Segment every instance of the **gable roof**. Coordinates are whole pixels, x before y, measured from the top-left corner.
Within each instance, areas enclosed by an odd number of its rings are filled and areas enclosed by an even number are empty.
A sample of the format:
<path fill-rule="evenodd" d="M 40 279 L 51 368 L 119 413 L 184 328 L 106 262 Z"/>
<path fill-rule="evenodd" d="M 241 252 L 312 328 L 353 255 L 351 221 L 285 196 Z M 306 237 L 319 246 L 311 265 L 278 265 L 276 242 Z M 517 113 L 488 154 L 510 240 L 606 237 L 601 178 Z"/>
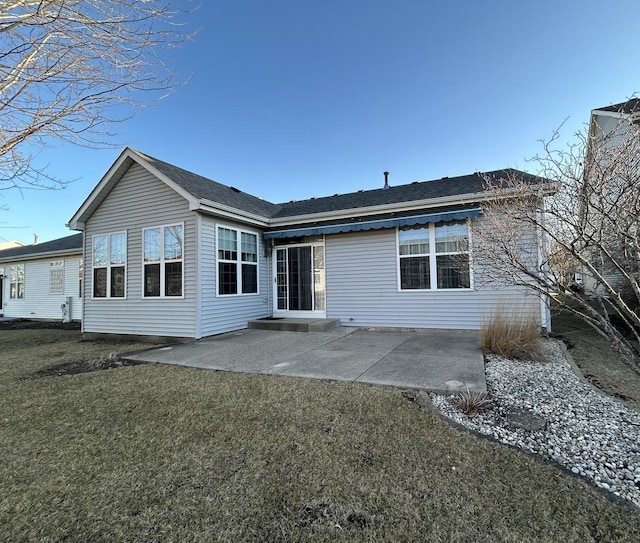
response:
<path fill-rule="evenodd" d="M 604 112 L 608 112 L 625 114 L 629 114 L 637 112 L 640 112 L 640 98 L 634 98 L 624 102 L 609 106 L 594 109 L 593 111 L 596 112 L 600 111 Z"/>
<path fill-rule="evenodd" d="M 126 148 L 88 197 L 67 225 L 74 229 L 81 230 L 84 224 L 118 181 L 134 163 L 139 164 L 187 200 L 191 210 L 217 214 L 264 227 L 308 220 L 325 220 L 348 216 L 362 216 L 387 212 L 409 211 L 421 207 L 431 207 L 476 202 L 483 196 L 487 178 L 497 181 L 514 175 L 533 185 L 544 184 L 546 180 L 527 173 L 512 169 L 497 170 L 484 173 L 477 172 L 469 175 L 418 182 L 386 188 L 359 191 L 345 194 L 287 202 L 276 204 L 246 193 L 236 188 L 222 184 L 132 149 Z"/>
<path fill-rule="evenodd" d="M 237 188 L 225 185 L 147 155 L 135 151 L 182 188 L 199 200 L 207 200 L 268 218 L 274 215 L 278 210 L 279 206 L 270 202 L 244 192 Z"/>
<path fill-rule="evenodd" d="M 72 254 L 82 254 L 83 246 L 83 234 L 79 233 L 70 236 L 32 245 L 11 248 L 0 251 L 0 262 L 27 260 L 57 256 L 62 256 Z"/>
<path fill-rule="evenodd" d="M 429 181 L 415 182 L 408 184 L 344 194 L 338 194 L 333 196 L 296 201 L 280 204 L 280 209 L 272 218 L 279 218 L 350 210 L 355 209 L 446 198 L 467 195 L 479 194 L 484 191 L 487 178 L 496 181 L 514 176 L 518 177 L 524 181 L 533 184 L 540 183 L 542 179 L 531 174 L 512 169 L 506 169 L 483 173 L 477 172 L 472 174 L 450 178 L 446 177 Z"/>

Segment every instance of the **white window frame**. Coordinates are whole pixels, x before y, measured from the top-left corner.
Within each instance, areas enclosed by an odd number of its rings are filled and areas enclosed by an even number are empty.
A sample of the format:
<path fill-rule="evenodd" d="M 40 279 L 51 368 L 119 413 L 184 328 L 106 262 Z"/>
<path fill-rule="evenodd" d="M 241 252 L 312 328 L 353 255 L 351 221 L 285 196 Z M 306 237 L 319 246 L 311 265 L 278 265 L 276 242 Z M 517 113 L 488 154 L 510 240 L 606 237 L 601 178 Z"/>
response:
<path fill-rule="evenodd" d="M 183 221 L 178 223 L 172 223 L 147 227 L 142 229 L 142 283 L 141 287 L 142 298 L 146 300 L 163 299 L 184 299 L 185 295 L 185 226 Z M 181 257 L 178 259 L 165 259 L 165 228 L 182 227 L 182 246 Z M 165 294 L 166 278 L 166 271 L 165 264 L 181 262 L 181 295 L 171 296 Z M 160 259 L 152 261 L 145 261 L 145 232 L 151 230 L 156 230 L 160 229 Z M 145 266 L 154 264 L 160 264 L 160 270 L 159 284 L 160 291 L 158 296 L 145 294 Z"/>
<path fill-rule="evenodd" d="M 9 299 L 20 300 L 24 299 L 25 273 L 25 264 L 15 264 L 10 266 L 9 267 Z M 21 267 L 22 272 L 21 275 L 22 281 L 19 280 L 19 275 L 18 271 Z M 22 284 L 22 290 L 18 287 Z M 15 281 L 13 280 L 14 276 L 17 277 Z M 14 273 L 14 269 L 16 269 L 15 276 Z M 15 288 L 11 288 L 14 286 L 15 284 Z"/>
<path fill-rule="evenodd" d="M 252 230 L 232 225 L 221 223 L 215 223 L 215 230 L 216 249 L 215 254 L 216 290 L 216 297 L 226 298 L 237 296 L 256 296 L 260 294 L 260 263 L 261 241 L 259 232 Z M 220 259 L 218 254 L 219 242 L 219 229 L 222 228 L 236 232 L 237 255 L 236 260 Z M 235 263 L 236 267 L 237 289 L 236 293 L 220 294 L 220 281 L 219 264 L 222 263 Z M 255 265 L 256 269 L 256 292 L 246 293 L 242 292 L 242 264 Z M 255 263 L 242 260 L 242 233 L 256 236 L 256 261 Z"/>
<path fill-rule="evenodd" d="M 95 300 L 122 300 L 127 298 L 127 275 L 128 243 L 127 230 L 118 231 L 92 235 L 91 254 L 91 297 Z M 110 260 L 111 254 L 111 236 L 124 234 L 124 259 L 123 263 L 111 264 Z M 123 296 L 111 296 L 111 286 L 112 268 L 118 268 L 123 267 L 123 275 L 124 279 L 123 290 Z M 107 261 L 106 265 L 95 266 L 95 237 L 107 237 L 107 246 L 106 250 L 107 256 Z M 107 276 L 106 289 L 106 296 L 95 296 L 95 269 L 106 269 Z"/>
<path fill-rule="evenodd" d="M 58 261 L 53 261 L 49 262 L 49 294 L 54 295 L 64 294 L 65 280 L 65 272 L 64 263 L 63 259 Z M 54 284 L 59 284 L 60 290 L 53 290 Z M 60 278 L 54 279 L 59 273 L 62 276 Z"/>
<path fill-rule="evenodd" d="M 466 221 L 449 221 L 455 223 L 464 224 L 467 229 L 468 248 L 466 251 L 450 252 L 436 252 L 436 227 L 442 225 L 442 223 L 430 223 L 420 226 L 428 228 L 429 236 L 429 254 L 425 253 L 406 255 L 400 255 L 400 235 L 401 227 L 396 227 L 396 253 L 397 275 L 397 289 L 400 293 L 423 292 L 431 292 L 435 291 L 444 292 L 466 292 L 474 290 L 474 282 L 471 252 L 472 244 L 470 223 L 467 219 Z M 469 287 L 455 288 L 438 288 L 437 263 L 437 257 L 450 256 L 451 255 L 468 255 L 469 277 Z M 429 257 L 430 283 L 430 288 L 420 289 L 410 289 L 402 288 L 400 263 L 402 258 L 410 258 L 413 257 Z"/>
<path fill-rule="evenodd" d="M 84 272 L 83 259 L 79 259 L 78 264 L 78 278 L 79 282 L 78 287 L 78 293 L 79 293 L 78 297 L 81 298 L 83 297 L 83 292 Z"/>

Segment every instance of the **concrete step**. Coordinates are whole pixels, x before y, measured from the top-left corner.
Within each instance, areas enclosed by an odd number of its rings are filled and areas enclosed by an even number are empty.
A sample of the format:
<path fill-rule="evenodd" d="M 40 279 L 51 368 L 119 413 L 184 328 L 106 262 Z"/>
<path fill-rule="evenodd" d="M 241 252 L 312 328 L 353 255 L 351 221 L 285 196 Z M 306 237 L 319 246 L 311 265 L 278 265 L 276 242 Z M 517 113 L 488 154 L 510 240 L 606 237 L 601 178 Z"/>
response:
<path fill-rule="evenodd" d="M 267 318 L 263 319 L 253 320 L 248 322 L 248 328 L 255 329 L 281 331 L 318 332 L 328 331 L 336 328 L 339 324 L 339 319 L 305 318 Z"/>

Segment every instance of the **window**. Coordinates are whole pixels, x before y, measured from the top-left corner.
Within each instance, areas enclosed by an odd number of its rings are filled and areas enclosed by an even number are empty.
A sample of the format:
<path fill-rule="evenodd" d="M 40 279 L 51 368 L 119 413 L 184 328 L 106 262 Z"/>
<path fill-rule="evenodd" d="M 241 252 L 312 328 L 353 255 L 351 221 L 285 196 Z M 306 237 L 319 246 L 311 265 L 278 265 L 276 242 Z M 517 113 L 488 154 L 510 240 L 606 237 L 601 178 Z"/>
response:
<path fill-rule="evenodd" d="M 50 271 L 49 276 L 49 290 L 50 294 L 60 294 L 64 292 L 64 261 L 55 261 L 49 263 L 49 267 Z"/>
<path fill-rule="evenodd" d="M 258 294 L 258 234 L 222 227 L 218 227 L 217 245 L 218 249 L 218 295 Z"/>
<path fill-rule="evenodd" d="M 468 228 L 465 222 L 447 222 L 443 223 L 406 227 L 401 227 L 398 231 L 400 290 L 426 290 L 470 288 L 469 241 Z"/>
<path fill-rule="evenodd" d="M 19 264 L 17 265 L 10 266 L 9 280 L 10 290 L 10 299 L 24 299 L 24 264 Z"/>
<path fill-rule="evenodd" d="M 84 273 L 83 266 L 83 261 L 81 258 L 79 261 L 78 275 L 79 283 L 79 293 L 78 295 L 81 299 L 83 295 L 83 271 Z"/>
<path fill-rule="evenodd" d="M 144 276 L 143 293 L 144 297 L 181 297 L 183 293 L 183 234 L 184 228 L 182 224 L 149 228 L 143 230 L 143 258 Z"/>
<path fill-rule="evenodd" d="M 93 236 L 93 298 L 121 298 L 125 297 L 126 255 L 126 232 Z"/>

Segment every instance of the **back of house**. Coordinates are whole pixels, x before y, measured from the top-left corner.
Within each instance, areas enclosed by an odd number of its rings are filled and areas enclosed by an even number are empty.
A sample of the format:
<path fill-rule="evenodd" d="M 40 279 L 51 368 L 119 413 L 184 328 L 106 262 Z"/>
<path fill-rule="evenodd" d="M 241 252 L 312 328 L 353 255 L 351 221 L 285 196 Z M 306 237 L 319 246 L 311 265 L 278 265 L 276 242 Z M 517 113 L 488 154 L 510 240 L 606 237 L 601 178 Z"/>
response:
<path fill-rule="evenodd" d="M 85 332 L 198 338 L 245 328 L 250 320 L 268 317 L 313 317 L 335 319 L 345 326 L 478 329 L 499 303 L 537 317 L 544 328 L 550 325 L 545 300 L 523 288 L 483 282 L 483 264 L 474 258 L 473 226 L 483 222 L 482 203 L 487 197 L 486 180 L 517 174 L 533 184 L 542 180 L 523 172 L 504 170 L 389 187 L 387 177 L 380 188 L 326 197 L 275 204 L 126 148 L 69 222 L 70 227 L 83 232 L 84 269 L 83 328 Z"/>

